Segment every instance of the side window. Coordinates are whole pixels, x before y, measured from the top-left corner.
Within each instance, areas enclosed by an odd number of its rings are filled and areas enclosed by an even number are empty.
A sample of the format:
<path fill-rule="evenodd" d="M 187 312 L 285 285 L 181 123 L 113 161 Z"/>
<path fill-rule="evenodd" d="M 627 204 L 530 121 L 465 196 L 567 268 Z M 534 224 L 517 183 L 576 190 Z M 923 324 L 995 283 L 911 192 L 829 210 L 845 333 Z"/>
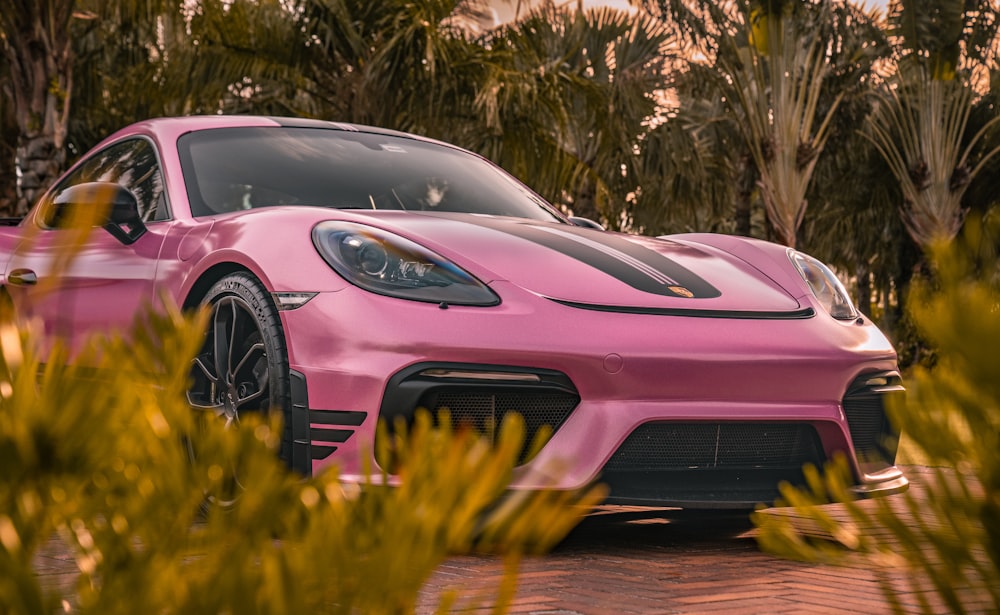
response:
<path fill-rule="evenodd" d="M 164 220 L 170 218 L 164 190 L 164 182 L 153 145 L 145 139 L 137 138 L 115 144 L 92 155 L 64 180 L 52 194 L 57 195 L 63 190 L 74 185 L 89 182 L 115 182 L 127 188 L 136 196 L 141 218 L 146 222 Z"/>

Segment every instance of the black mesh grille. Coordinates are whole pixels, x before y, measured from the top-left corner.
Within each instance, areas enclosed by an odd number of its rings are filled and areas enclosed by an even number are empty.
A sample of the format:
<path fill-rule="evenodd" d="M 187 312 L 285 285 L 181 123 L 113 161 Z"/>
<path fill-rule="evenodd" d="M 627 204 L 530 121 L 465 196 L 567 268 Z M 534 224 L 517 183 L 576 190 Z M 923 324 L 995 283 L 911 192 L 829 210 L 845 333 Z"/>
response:
<path fill-rule="evenodd" d="M 821 467 L 825 459 L 817 433 L 811 425 L 800 423 L 676 422 L 660 421 L 641 425 L 630 434 L 605 466 L 601 479 L 610 489 L 608 503 L 663 505 L 667 506 L 751 508 L 758 503 L 771 503 L 780 497 L 779 485 L 784 482 L 802 486 L 805 481 L 802 468 L 807 462 Z"/>
<path fill-rule="evenodd" d="M 643 424 L 633 431 L 604 467 L 608 470 L 692 470 L 713 468 L 732 469 L 754 468 L 773 469 L 790 467 L 798 469 L 805 463 L 817 463 L 822 461 L 821 448 L 815 431 L 810 425 L 766 423 L 690 423 L 654 422 Z"/>
<path fill-rule="evenodd" d="M 427 393 L 421 400 L 420 406 L 429 409 L 435 414 L 445 409 L 450 412 L 452 424 L 469 426 L 492 438 L 508 413 L 519 413 L 524 418 L 526 430 L 526 451 L 539 429 L 548 424 L 554 432 L 564 422 L 579 402 L 579 398 L 567 392 L 548 391 L 502 392 L 459 390 L 445 390 Z M 525 452 L 520 461 L 525 461 Z"/>
<path fill-rule="evenodd" d="M 889 422 L 886 411 L 886 403 L 890 396 L 899 396 L 905 394 L 899 377 L 896 373 L 865 374 L 854 381 L 842 403 L 857 456 L 862 461 L 880 461 L 890 465 L 894 463 L 898 440 L 898 436 Z"/>
<path fill-rule="evenodd" d="M 881 398 L 872 396 L 865 398 L 846 399 L 844 405 L 849 424 L 851 435 L 856 448 L 859 452 L 870 453 L 878 451 L 880 444 L 880 438 L 884 432 L 886 417 Z"/>

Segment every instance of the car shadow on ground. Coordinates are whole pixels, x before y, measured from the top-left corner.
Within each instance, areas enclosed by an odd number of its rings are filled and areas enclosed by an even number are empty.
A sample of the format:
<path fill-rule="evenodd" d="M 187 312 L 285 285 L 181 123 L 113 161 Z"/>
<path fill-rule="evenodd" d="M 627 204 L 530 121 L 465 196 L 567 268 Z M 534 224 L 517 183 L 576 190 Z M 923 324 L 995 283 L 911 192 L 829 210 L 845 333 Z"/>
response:
<path fill-rule="evenodd" d="M 604 507 L 587 516 L 554 550 L 555 554 L 597 550 L 609 548 L 627 550 L 664 548 L 693 550 L 741 549 L 756 550 L 755 529 L 748 511 L 695 511 L 627 506 L 623 507 Z"/>

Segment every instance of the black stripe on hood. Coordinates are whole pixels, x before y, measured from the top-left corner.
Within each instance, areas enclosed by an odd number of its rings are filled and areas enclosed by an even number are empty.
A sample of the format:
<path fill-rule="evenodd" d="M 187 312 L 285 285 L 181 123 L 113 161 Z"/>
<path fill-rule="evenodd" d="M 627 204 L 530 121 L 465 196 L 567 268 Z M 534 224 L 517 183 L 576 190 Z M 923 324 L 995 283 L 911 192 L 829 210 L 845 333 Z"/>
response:
<path fill-rule="evenodd" d="M 582 262 L 609 275 L 638 290 L 662 296 L 688 298 L 713 298 L 721 295 L 720 291 L 685 267 L 659 253 L 616 234 L 564 225 L 542 225 L 519 220 L 471 217 L 466 221 L 536 243 Z"/>

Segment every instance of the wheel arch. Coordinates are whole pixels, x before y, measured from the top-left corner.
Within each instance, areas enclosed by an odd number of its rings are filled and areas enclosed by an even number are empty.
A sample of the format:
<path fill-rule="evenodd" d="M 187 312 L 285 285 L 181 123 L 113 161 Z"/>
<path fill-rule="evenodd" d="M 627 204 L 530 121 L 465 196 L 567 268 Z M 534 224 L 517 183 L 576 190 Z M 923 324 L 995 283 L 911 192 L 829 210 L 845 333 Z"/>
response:
<path fill-rule="evenodd" d="M 250 269 L 238 263 L 232 262 L 224 262 L 215 264 L 201 274 L 189 291 L 184 299 L 182 309 L 193 309 L 200 304 L 214 284 L 226 276 L 235 273 L 245 273 L 251 276 L 267 289 L 262 280 Z"/>

